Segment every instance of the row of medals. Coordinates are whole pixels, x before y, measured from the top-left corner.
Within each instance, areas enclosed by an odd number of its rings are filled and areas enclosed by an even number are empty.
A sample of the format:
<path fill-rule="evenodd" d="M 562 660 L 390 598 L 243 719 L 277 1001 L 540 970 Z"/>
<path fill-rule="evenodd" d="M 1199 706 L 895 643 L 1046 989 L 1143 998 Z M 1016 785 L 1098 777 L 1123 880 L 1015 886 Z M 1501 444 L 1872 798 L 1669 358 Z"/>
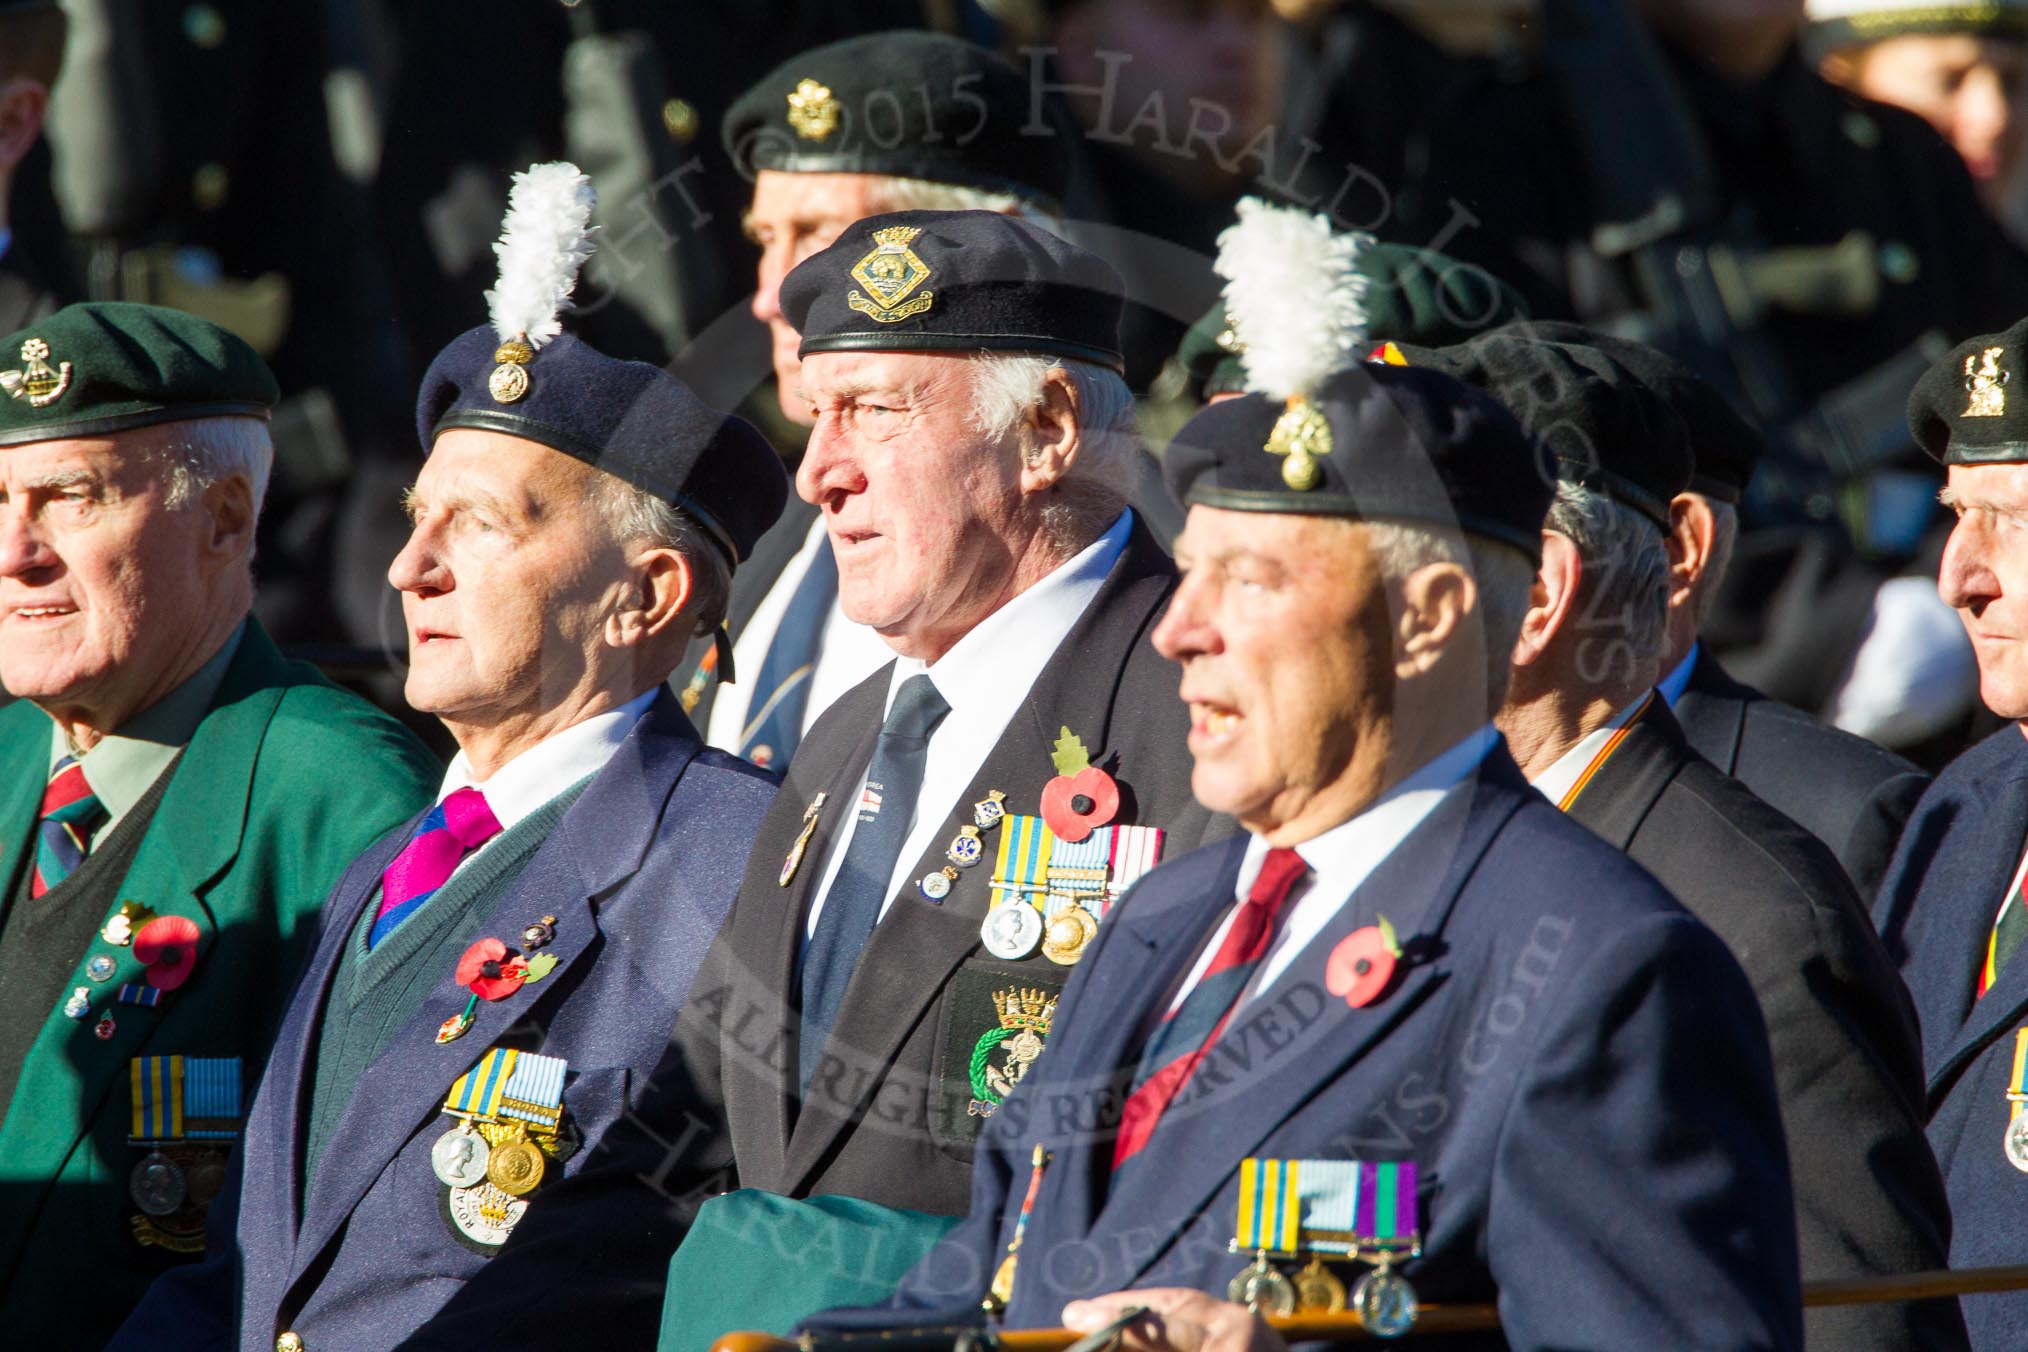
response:
<path fill-rule="evenodd" d="M 501 1244 L 527 1208 L 526 1196 L 541 1184 L 547 1168 L 546 1147 L 554 1147 L 554 1134 L 529 1131 L 528 1125 L 520 1120 L 478 1121 L 463 1118 L 432 1145 L 431 1160 L 435 1176 L 450 1189 L 450 1211 L 466 1234 L 484 1243 Z"/>
<path fill-rule="evenodd" d="M 1008 890 L 1007 899 L 992 905 L 980 928 L 981 944 L 994 956 L 1011 962 L 1025 959 L 1039 950 L 1051 961 L 1065 967 L 1076 963 L 1097 931 L 1097 919 L 1073 898 L 1046 921 L 1024 891 Z M 944 852 L 950 864 L 923 877 L 917 885 L 923 896 L 935 904 L 949 896 L 961 870 L 973 868 L 985 860 L 987 847 L 980 833 L 998 828 L 1007 816 L 1004 791 L 992 790 L 987 798 L 973 805 L 973 823 L 962 827 Z"/>
<path fill-rule="evenodd" d="M 1280 1271 L 1260 1252 L 1253 1263 L 1233 1278 L 1228 1287 L 1228 1298 L 1256 1312 L 1283 1318 L 1299 1313 L 1339 1313 L 1350 1307 L 1357 1312 L 1367 1330 L 1382 1338 L 1400 1337 L 1414 1324 L 1419 1305 L 1410 1284 L 1391 1268 L 1392 1255 L 1382 1255 L 1377 1266 L 1358 1277 L 1349 1293 L 1341 1280 L 1313 1253 L 1308 1264 L 1289 1278 Z"/>

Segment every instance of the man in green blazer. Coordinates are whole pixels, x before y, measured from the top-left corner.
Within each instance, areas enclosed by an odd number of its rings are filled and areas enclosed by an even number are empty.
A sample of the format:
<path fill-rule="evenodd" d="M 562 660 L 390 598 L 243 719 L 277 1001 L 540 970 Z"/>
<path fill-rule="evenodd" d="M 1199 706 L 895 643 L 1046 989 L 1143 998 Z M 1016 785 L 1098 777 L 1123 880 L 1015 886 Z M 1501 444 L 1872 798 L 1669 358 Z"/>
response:
<path fill-rule="evenodd" d="M 0 443 L 0 686 L 17 698 L 0 710 L 0 1325 L 18 1346 L 99 1347 L 159 1271 L 202 1253 L 205 1214 L 325 895 L 351 859 L 429 802 L 440 768 L 397 722 L 282 656 L 251 615 L 253 533 L 273 457 L 265 423 L 277 389 L 259 357 L 235 336 L 188 315 L 144 305 L 74 305 L 1 342 Z"/>

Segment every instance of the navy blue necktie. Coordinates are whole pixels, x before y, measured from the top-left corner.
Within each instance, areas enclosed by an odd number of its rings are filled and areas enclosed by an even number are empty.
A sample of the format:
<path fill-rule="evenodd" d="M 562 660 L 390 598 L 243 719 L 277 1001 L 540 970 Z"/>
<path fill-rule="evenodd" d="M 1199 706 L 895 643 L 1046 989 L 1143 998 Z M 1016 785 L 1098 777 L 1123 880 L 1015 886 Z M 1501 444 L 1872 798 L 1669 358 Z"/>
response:
<path fill-rule="evenodd" d="M 739 739 L 739 755 L 762 768 L 785 768 L 799 742 L 810 691 L 810 682 L 830 609 L 837 592 L 837 570 L 828 538 L 821 540 L 805 574 L 794 591 L 767 652 L 754 687 L 756 702 L 749 705 L 747 720 Z"/>
<path fill-rule="evenodd" d="M 927 675 L 915 675 L 902 683 L 878 738 L 867 773 L 857 821 L 840 868 L 822 903 L 815 929 L 804 954 L 801 978 L 802 1016 L 799 1050 L 799 1083 L 806 1086 L 823 1051 L 856 963 L 880 916 L 892 875 L 920 792 L 930 734 L 950 708 Z"/>

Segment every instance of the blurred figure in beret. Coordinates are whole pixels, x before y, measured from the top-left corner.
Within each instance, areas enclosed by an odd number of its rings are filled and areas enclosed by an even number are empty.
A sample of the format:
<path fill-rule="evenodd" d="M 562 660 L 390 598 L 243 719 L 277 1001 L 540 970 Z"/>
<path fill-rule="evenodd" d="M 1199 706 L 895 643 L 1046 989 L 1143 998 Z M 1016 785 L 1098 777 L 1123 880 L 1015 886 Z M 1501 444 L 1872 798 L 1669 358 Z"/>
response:
<path fill-rule="evenodd" d="M 775 452 L 752 426 L 708 407 L 660 368 L 608 358 L 560 329 L 584 257 L 592 189 L 573 165 L 545 163 L 517 176 L 501 243 L 491 323 L 451 342 L 425 375 L 415 417 L 427 458 L 407 501 L 414 532 L 389 570 L 409 628 L 408 700 L 441 720 L 460 746 L 432 804 L 360 855 L 329 895 L 320 939 L 298 987 L 218 1210 L 226 1216 L 203 1263 L 157 1285 L 115 1346 L 281 1348 L 464 1345 L 473 1327 L 514 1327 L 517 1338 L 571 1346 L 595 1310 L 602 1337 L 623 1344 L 652 1330 L 665 1251 L 663 1201 L 626 1169 L 619 1188 L 597 1148 L 666 1049 L 668 1029 L 734 889 L 773 782 L 734 758 L 706 750 L 663 683 L 694 632 L 716 630 L 734 569 L 778 514 L 788 489 Z"/>
<path fill-rule="evenodd" d="M 2028 926 L 2023 859 L 2028 837 L 2028 551 L 2020 535 L 2028 507 L 2028 399 L 2021 384 L 2028 369 L 2028 319 L 1998 333 L 1969 338 L 1936 363 L 1910 393 L 1907 416 L 1919 445 L 1946 468 L 1942 503 L 1957 516 L 1937 577 L 1939 593 L 1958 613 L 1976 651 L 1983 704 L 2009 723 L 1946 767 L 1918 804 L 1880 890 L 1874 916 L 1913 996 L 1920 1019 L 1932 1146 L 1943 1171 L 1953 1215 L 1952 1267 L 2017 1263 L 2028 1238 L 2028 1118 L 2022 1115 L 2024 1048 L 2028 1041 L 2028 961 L 2019 954 Z M 1974 1347 L 1986 1352 L 2017 1346 L 2028 1317 L 2028 1292 L 1962 1297 Z"/>
<path fill-rule="evenodd" d="M 231 1231 L 210 1205 L 311 935 L 320 902 L 353 856 L 427 802 L 437 766 L 395 721 L 282 656 L 253 617 L 253 537 L 274 460 L 266 422 L 277 393 L 268 368 L 238 337 L 182 312 L 126 303 L 67 307 L 0 342 L 0 685 L 18 699 L 0 714 L 0 1231 L 0 1317 L 28 1344 L 97 1346 L 155 1277 Z M 93 1297 L 77 1299 L 76 1272 L 91 1264 Z"/>
<path fill-rule="evenodd" d="M 1959 152 L 1991 214 L 2006 221 L 2022 187 L 2023 148 L 2028 145 L 2028 5 L 2016 0 L 1985 0 L 1969 4 L 1931 3 L 1927 0 L 1808 0 L 1804 45 L 1823 77 L 1867 98 L 1901 107 L 1924 118 Z"/>
<path fill-rule="evenodd" d="M 735 908 L 706 965 L 676 1036 L 692 1098 L 725 1118 L 669 1176 L 682 1192 L 733 1186 L 799 1199 L 841 1195 L 914 1216 L 952 1217 L 965 1209 L 974 1139 L 1049 1040 L 1057 995 L 1119 894 L 1161 857 L 1231 831 L 1231 820 L 1199 806 L 1187 793 L 1186 714 L 1148 635 L 1175 587 L 1174 567 L 1126 501 L 1139 441 L 1118 354 L 1119 276 L 1101 259 L 1021 219 L 987 212 L 907 211 L 860 220 L 788 276 L 781 303 L 801 338 L 801 383 L 818 419 L 795 484 L 822 512 L 846 616 L 880 634 L 895 659 L 842 698 L 813 725 L 762 828 Z M 870 1253 L 868 1272 L 892 1265 L 894 1241 L 839 1250 Z M 770 1309 L 786 1306 L 780 1273 L 766 1271 Z"/>
<path fill-rule="evenodd" d="M 907 1276 L 889 1307 L 815 1316 L 812 1329 L 983 1323 L 982 1301 L 1008 1327 L 1096 1330 L 1133 1305 L 1155 1311 L 1125 1335 L 1134 1348 L 1276 1352 L 1281 1337 L 1249 1311 L 1357 1309 L 1385 1337 L 1413 1327 L 1416 1301 L 1498 1301 L 1502 1331 L 1443 1339 L 1447 1347 L 1798 1347 L 1802 1343 L 1793 1218 L 1766 1037 L 1739 965 L 1650 875 L 1532 792 L 1495 726 L 1537 562 L 1551 479 L 1516 421 L 1491 399 L 1438 371 L 1339 361 L 1298 332 L 1265 327 L 1248 334 L 1249 393 L 1199 412 L 1167 450 L 1164 474 L 1190 511 L 1176 551 L 1183 577 L 1152 641 L 1181 667 L 1197 800 L 1238 817 L 1247 833 L 1163 864 L 1116 910 L 1063 994 L 1053 1046 L 987 1126 L 976 1158 L 969 1218 Z"/>
<path fill-rule="evenodd" d="M 865 216 L 907 209 L 979 209 L 1015 215 L 1059 232 L 1069 159 L 1053 129 L 1028 133 L 1032 97 L 1028 78 L 1012 64 L 970 42 L 936 33 L 893 30 L 851 38 L 798 54 L 755 83 L 730 109 L 724 131 L 728 151 L 754 184 L 743 224 L 760 255 L 751 312 L 768 327 L 780 414 L 791 424 L 808 428 L 815 418 L 800 379 L 799 335 L 784 313 L 780 292 L 788 272 Z M 710 742 L 781 773 L 804 734 L 825 708 L 892 658 L 877 635 L 847 618 L 838 604 L 836 569 L 818 510 L 795 499 L 777 529 L 764 538 L 734 592 L 727 620 L 744 681 L 725 686 L 711 649 L 696 648 L 685 699 Z"/>
<path fill-rule="evenodd" d="M 1937 1170 L 1923 1135 L 1918 1041 L 1909 1002 L 1852 886 L 1829 848 L 1696 754 L 1655 688 L 1668 640 L 1671 505 L 1691 485 L 1695 463 L 1686 424 L 1662 394 L 1617 357 L 1637 345 L 1594 346 L 1567 328 L 1553 341 L 1517 325 L 1455 348 L 1411 355 L 1489 392 L 1515 413 L 1555 460 L 1556 494 L 1543 526 L 1541 567 L 1514 652 L 1515 670 L 1498 721 L 1523 772 L 1542 794 L 1646 869 L 1725 942 L 1746 974 L 1769 1033 L 1795 1199 L 1802 1274 L 1813 1281 L 1896 1275 L 1942 1267 L 1951 1227 Z M 1812 1346 L 1925 1349 L 1963 1346 L 1962 1326 L 1952 1302 L 1934 1300 L 1812 1310 L 1805 1325 Z"/>

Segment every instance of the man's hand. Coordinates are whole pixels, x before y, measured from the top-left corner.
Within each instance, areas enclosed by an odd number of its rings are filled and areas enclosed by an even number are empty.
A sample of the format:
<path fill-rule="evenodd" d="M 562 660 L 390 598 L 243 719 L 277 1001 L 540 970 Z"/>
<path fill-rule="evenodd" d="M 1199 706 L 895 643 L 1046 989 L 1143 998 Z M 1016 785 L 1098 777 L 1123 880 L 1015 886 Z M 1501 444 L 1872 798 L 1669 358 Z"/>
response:
<path fill-rule="evenodd" d="M 1195 1290 L 1175 1287 L 1126 1291 L 1069 1303 L 1060 1315 L 1066 1328 L 1084 1334 L 1106 1326 L 1132 1307 L 1144 1307 L 1147 1313 L 1125 1329 L 1120 1345 L 1128 1352 L 1287 1352 L 1287 1344 L 1265 1320 L 1238 1304 L 1217 1299 Z"/>

